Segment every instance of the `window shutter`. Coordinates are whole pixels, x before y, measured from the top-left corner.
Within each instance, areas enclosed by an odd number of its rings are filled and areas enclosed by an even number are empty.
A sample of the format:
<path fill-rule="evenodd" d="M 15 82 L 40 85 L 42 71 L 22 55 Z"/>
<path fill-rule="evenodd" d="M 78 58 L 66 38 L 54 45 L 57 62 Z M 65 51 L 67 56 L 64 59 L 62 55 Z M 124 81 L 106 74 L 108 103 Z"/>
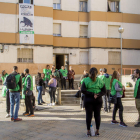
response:
<path fill-rule="evenodd" d="M 18 49 L 17 52 L 18 50 L 17 57 L 18 58 L 22 58 L 23 57 L 22 50 L 23 49 Z"/>
<path fill-rule="evenodd" d="M 87 0 L 79 0 L 82 1 L 87 2 Z"/>
<path fill-rule="evenodd" d="M 120 65 L 121 63 L 121 52 L 111 51 L 109 51 L 108 54 L 108 64 L 110 64 L 115 65 L 113 64 Z"/>
<path fill-rule="evenodd" d="M 23 3 L 23 0 L 19 0 L 19 3 Z"/>
<path fill-rule="evenodd" d="M 53 33 L 56 34 L 61 34 L 61 24 L 59 24 L 55 23 L 54 25 L 53 23 Z"/>
<path fill-rule="evenodd" d="M 88 26 L 86 25 L 80 25 L 80 36 L 88 36 Z"/>
<path fill-rule="evenodd" d="M 108 28 L 108 37 L 115 38 L 120 38 L 120 34 L 119 34 L 118 30 L 120 26 L 116 25 L 109 25 Z"/>
<path fill-rule="evenodd" d="M 53 0 L 53 3 L 61 3 L 61 0 Z"/>

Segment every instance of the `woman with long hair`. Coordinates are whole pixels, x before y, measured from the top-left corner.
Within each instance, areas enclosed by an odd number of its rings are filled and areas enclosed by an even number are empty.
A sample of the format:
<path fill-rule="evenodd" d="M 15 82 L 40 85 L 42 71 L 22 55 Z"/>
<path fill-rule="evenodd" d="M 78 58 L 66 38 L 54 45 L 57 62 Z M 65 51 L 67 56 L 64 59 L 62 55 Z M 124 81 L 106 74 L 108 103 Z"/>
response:
<path fill-rule="evenodd" d="M 90 69 L 89 73 L 89 77 L 85 78 L 82 85 L 81 90 L 82 93 L 85 94 L 84 105 L 85 103 L 86 116 L 87 132 L 87 136 L 91 136 L 90 125 L 91 125 L 92 117 L 93 112 L 94 112 L 94 116 L 96 125 L 96 129 L 95 136 L 99 136 L 99 131 L 101 120 L 101 115 L 100 115 L 102 104 L 102 96 L 106 94 L 106 90 L 104 82 L 100 79 L 101 78 L 96 77 L 98 72 L 96 68 L 95 69 L 94 67 Z"/>
<path fill-rule="evenodd" d="M 128 126 L 124 123 L 123 118 L 123 107 L 121 99 L 123 94 L 123 88 L 124 88 L 122 84 L 120 84 L 122 83 L 118 81 L 120 77 L 120 74 L 116 71 L 114 71 L 112 77 L 110 84 L 111 88 L 111 94 L 112 96 L 116 96 L 117 100 L 117 101 L 114 105 L 112 120 L 112 122 L 110 123 L 114 124 L 118 124 L 118 122 L 116 120 L 116 113 L 119 108 L 119 110 L 120 125 L 120 126 L 125 127 L 126 127 Z"/>
<path fill-rule="evenodd" d="M 36 82 L 38 93 L 38 105 L 42 105 L 42 103 L 45 103 L 42 98 L 42 87 L 44 83 L 43 79 L 41 77 L 41 73 L 38 72 L 36 80 Z"/>

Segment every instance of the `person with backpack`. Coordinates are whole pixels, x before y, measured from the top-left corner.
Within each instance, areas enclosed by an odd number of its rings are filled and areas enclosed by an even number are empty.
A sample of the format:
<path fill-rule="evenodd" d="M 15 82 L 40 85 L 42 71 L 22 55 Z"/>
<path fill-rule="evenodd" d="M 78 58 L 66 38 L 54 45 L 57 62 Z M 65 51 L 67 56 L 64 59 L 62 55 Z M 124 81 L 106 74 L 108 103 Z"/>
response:
<path fill-rule="evenodd" d="M 70 68 L 68 72 L 68 76 L 69 84 L 69 90 L 70 88 L 74 89 L 74 77 L 75 73 L 72 67 L 73 66 L 68 67 Z"/>
<path fill-rule="evenodd" d="M 134 96 L 135 100 L 136 108 L 138 111 L 138 113 L 139 115 L 137 124 L 133 125 L 136 127 L 140 127 L 140 70 L 138 69 L 137 68 L 134 72 L 134 74 L 137 79 L 134 90 Z"/>
<path fill-rule="evenodd" d="M 25 74 L 23 73 L 21 73 L 22 83 L 22 88 L 24 86 L 25 76 Z M 22 99 L 25 99 L 25 96 L 23 88 L 22 91 Z"/>
<path fill-rule="evenodd" d="M 46 80 L 45 79 L 46 83 L 46 88 L 48 85 L 48 81 L 49 83 L 51 73 L 50 66 L 51 65 L 47 65 L 45 70 L 44 68 L 43 71 L 44 75 L 45 73 L 45 78 Z"/>
<path fill-rule="evenodd" d="M 33 87 L 33 81 L 31 75 L 29 73 L 29 69 L 25 69 L 24 71 L 25 77 L 26 75 L 24 82 L 23 88 L 25 96 L 25 98 L 26 112 L 22 114 L 25 116 L 32 117 L 34 117 L 34 114 L 32 102 Z"/>
<path fill-rule="evenodd" d="M 45 103 L 42 98 L 42 87 L 44 84 L 44 82 L 41 76 L 41 73 L 38 72 L 36 80 L 36 84 L 38 92 L 38 105 L 43 105 L 43 103 Z"/>
<path fill-rule="evenodd" d="M 106 112 L 110 112 L 111 106 L 110 101 L 109 103 L 110 95 L 110 89 L 111 91 L 110 83 L 112 76 L 111 77 L 108 73 L 107 75 L 107 69 L 105 68 L 103 69 L 103 73 L 102 80 L 104 81 L 107 92 L 108 93 L 104 95 L 103 98 L 104 111 Z"/>
<path fill-rule="evenodd" d="M 85 78 L 84 77 L 83 83 L 81 88 L 81 92 L 85 95 L 84 105 L 85 103 L 86 117 L 87 131 L 87 135 L 88 137 L 91 136 L 91 132 L 90 128 L 93 114 L 94 111 L 94 115 L 96 126 L 95 136 L 99 136 L 99 131 L 101 120 L 101 115 L 100 115 L 102 104 L 102 97 L 105 93 L 106 95 L 106 90 L 104 82 L 99 78 L 98 77 L 96 78 L 98 72 L 96 68 L 94 67 L 90 69 L 89 73 L 89 77 Z"/>
<path fill-rule="evenodd" d="M 60 71 L 63 77 L 61 80 L 61 90 L 63 90 L 63 86 L 64 87 L 66 91 L 66 82 L 68 71 L 63 67 L 65 66 L 61 66 L 61 67 Z"/>
<path fill-rule="evenodd" d="M 52 106 L 53 105 L 54 107 L 55 103 L 55 96 L 57 84 L 57 80 L 55 79 L 54 75 L 49 76 L 51 77 L 51 78 L 48 84 L 49 86 L 50 102 L 50 104 L 48 105 Z M 54 102 L 52 104 L 52 98 Z"/>
<path fill-rule="evenodd" d="M 124 123 L 123 118 L 123 107 L 121 99 L 123 94 L 123 88 L 124 88 L 121 82 L 117 80 L 120 78 L 120 74 L 116 71 L 114 71 L 112 77 L 110 84 L 111 88 L 111 96 L 113 96 L 115 98 L 114 105 L 112 120 L 112 122 L 110 123 L 114 124 L 118 124 L 118 122 L 116 120 L 116 113 L 118 109 L 119 109 L 119 110 L 120 126 L 125 127 L 126 127 L 128 126 Z"/>
<path fill-rule="evenodd" d="M 10 98 L 9 91 L 5 85 L 3 85 L 2 90 L 2 96 L 5 97 L 6 95 L 6 109 L 7 115 L 5 116 L 6 118 L 10 117 Z M 2 81 L 2 84 L 4 84 L 7 76 L 8 76 L 8 75 L 4 69 L 2 72 L 2 78 L 1 76 Z"/>
<path fill-rule="evenodd" d="M 10 109 L 11 115 L 11 121 L 15 121 L 14 122 L 18 121 L 22 121 L 22 119 L 20 118 L 18 118 L 18 114 L 20 102 L 20 93 L 22 90 L 22 80 L 20 74 L 18 74 L 18 68 L 19 67 L 15 66 L 13 68 L 13 73 L 9 74 L 6 79 L 6 85 L 10 92 L 10 101 L 11 105 Z M 15 113 L 14 110 L 14 104 L 15 106 Z"/>

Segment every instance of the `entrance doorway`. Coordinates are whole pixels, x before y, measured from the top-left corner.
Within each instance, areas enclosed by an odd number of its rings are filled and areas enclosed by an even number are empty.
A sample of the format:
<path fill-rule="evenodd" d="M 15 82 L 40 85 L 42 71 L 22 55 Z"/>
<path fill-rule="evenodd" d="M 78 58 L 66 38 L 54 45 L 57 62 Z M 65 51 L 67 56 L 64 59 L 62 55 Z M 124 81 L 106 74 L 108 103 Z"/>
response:
<path fill-rule="evenodd" d="M 54 54 L 53 57 L 53 65 L 57 66 L 56 67 L 56 69 L 61 69 L 61 65 L 62 66 L 66 67 L 64 68 L 68 70 L 69 66 L 69 62 L 68 55 L 60 54 L 56 55 L 58 54 Z"/>

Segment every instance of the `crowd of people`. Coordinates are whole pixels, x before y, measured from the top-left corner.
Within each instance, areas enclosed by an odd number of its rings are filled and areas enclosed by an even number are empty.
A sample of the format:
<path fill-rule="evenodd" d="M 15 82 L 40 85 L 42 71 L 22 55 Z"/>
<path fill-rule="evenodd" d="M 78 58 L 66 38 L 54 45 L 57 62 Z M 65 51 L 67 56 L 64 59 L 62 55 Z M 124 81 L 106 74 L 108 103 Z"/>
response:
<path fill-rule="evenodd" d="M 100 114 L 102 106 L 103 101 L 103 106 L 104 112 L 110 112 L 112 102 L 114 105 L 111 124 L 118 124 L 119 122 L 116 121 L 116 114 L 118 109 L 119 109 L 120 126 L 125 127 L 128 126 L 124 123 L 123 116 L 123 106 L 121 98 L 124 96 L 124 90 L 125 88 L 119 80 L 120 76 L 119 72 L 114 71 L 112 75 L 109 75 L 106 68 L 100 70 L 100 75 L 98 75 L 98 70 L 94 67 L 89 70 L 91 71 L 84 70 L 84 73 L 80 80 L 79 90 L 81 95 L 82 101 L 82 108 L 85 108 L 86 114 L 87 136 L 91 136 L 91 132 L 90 128 L 94 111 L 95 125 L 96 123 L 96 130 L 95 135 L 99 137 L 99 131 L 101 120 L 101 114 Z M 22 98 L 25 98 L 26 112 L 22 114 L 25 116 L 32 117 L 34 116 L 35 98 L 33 92 L 33 81 L 32 77 L 29 73 L 29 69 L 25 69 L 23 74 L 18 74 L 18 67 L 14 65 L 12 73 L 8 75 L 4 69 L 2 72 L 2 82 L 3 80 L 2 96 L 6 96 L 6 110 L 7 114 L 6 117 L 11 117 L 11 121 L 21 121 L 22 119 L 18 117 L 18 113 L 20 101 L 20 92 L 22 92 Z M 74 81 L 74 77 L 75 73 L 71 66 L 68 72 L 63 65 L 60 70 L 57 70 L 53 64 L 52 70 L 48 64 L 44 70 L 43 68 L 43 73 L 38 73 L 35 81 L 38 93 L 38 105 L 41 105 L 45 103 L 42 98 L 42 96 L 45 92 L 46 87 L 49 87 L 50 101 L 50 105 L 55 105 L 55 97 L 56 87 L 60 87 L 61 84 L 61 89 L 66 89 L 66 79 L 70 80 L 69 81 L 69 90 L 70 88 L 74 89 L 73 85 Z M 136 105 L 139 115 L 138 123 L 134 127 L 140 127 L 140 69 L 135 69 L 133 78 L 136 78 L 136 82 L 134 90 L 134 94 Z M 14 105 L 15 107 L 15 113 L 14 110 Z"/>
<path fill-rule="evenodd" d="M 81 94 L 76 95 L 77 98 L 78 96 L 82 98 L 82 111 L 84 107 L 85 108 L 86 114 L 87 135 L 87 136 L 91 136 L 91 120 L 92 122 L 93 113 L 94 111 L 94 115 L 96 127 L 95 136 L 99 136 L 99 131 L 101 120 L 101 114 L 100 116 L 101 109 L 103 106 L 104 112 L 110 112 L 111 107 L 111 103 L 115 104 L 114 105 L 111 124 L 118 124 L 123 127 L 127 127 L 128 126 L 124 123 L 123 116 L 123 106 L 121 98 L 125 97 L 124 90 L 125 92 L 125 88 L 119 80 L 120 79 L 120 75 L 118 71 L 114 71 L 112 75 L 109 75 L 106 68 L 102 69 L 99 70 L 100 75 L 98 75 L 98 72 L 96 68 L 91 68 L 89 72 L 89 74 L 87 70 L 85 70 L 83 76 L 81 77 L 81 81 L 79 86 L 79 90 Z M 136 82 L 134 90 L 134 94 L 136 105 L 136 107 L 138 111 L 139 116 L 138 121 L 139 122 L 133 126 L 138 127 L 140 127 L 140 70 L 138 69 L 137 68 L 134 72 L 133 78 L 136 78 Z M 118 108 L 119 110 L 119 114 L 120 124 L 117 120 L 116 122 L 116 115 Z M 103 105 L 102 107 L 102 103 L 103 101 Z"/>

